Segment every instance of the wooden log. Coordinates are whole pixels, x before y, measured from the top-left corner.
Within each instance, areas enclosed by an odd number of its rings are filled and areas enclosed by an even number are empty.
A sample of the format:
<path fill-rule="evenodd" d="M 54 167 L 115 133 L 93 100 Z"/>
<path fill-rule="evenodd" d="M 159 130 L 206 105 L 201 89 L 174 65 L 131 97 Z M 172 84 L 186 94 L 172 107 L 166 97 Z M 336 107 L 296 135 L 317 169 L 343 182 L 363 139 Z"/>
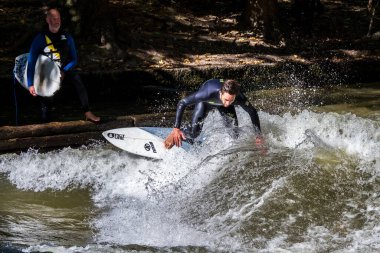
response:
<path fill-rule="evenodd" d="M 41 149 L 49 149 L 62 147 L 67 146 L 76 146 L 89 144 L 95 140 L 101 140 L 102 138 L 101 132 L 84 132 L 86 133 L 81 133 L 60 135 L 50 136 L 36 137 L 18 138 L 0 141 L 0 153 L 11 152 L 18 152 L 26 150 L 30 148 Z"/>
<path fill-rule="evenodd" d="M 123 127 L 129 127 L 134 126 L 134 121 L 132 117 L 126 117 L 121 120 L 115 120 L 96 124 L 86 121 L 81 120 L 77 121 L 61 122 L 52 122 L 45 124 L 39 124 L 20 126 L 6 126 L 0 127 L 0 140 L 19 138 L 47 136 L 74 133 L 88 132 L 95 131 L 102 131 L 114 128 Z"/>
<path fill-rule="evenodd" d="M 101 133 L 106 130 L 117 128 L 130 127 L 151 126 L 170 127 L 174 124 L 175 113 L 168 113 L 164 114 L 152 114 L 125 116 L 120 116 L 115 119 L 96 124 L 87 121 L 53 122 L 45 124 L 38 124 L 22 126 L 6 126 L 0 127 L 0 153 L 25 151 L 30 148 L 43 149 L 49 149 L 58 148 L 66 146 L 75 146 L 88 144 L 94 140 L 104 140 Z M 185 117 L 190 114 L 186 113 Z"/>

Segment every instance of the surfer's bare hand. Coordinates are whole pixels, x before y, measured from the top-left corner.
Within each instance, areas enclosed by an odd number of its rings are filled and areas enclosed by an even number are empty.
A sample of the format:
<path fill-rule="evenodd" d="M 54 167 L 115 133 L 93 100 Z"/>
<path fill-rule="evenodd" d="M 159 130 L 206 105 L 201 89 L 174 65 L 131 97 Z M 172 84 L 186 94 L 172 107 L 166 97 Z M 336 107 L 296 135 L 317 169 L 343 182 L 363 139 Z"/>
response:
<path fill-rule="evenodd" d="M 34 86 L 30 86 L 29 89 L 30 94 L 33 96 L 37 96 L 37 94 L 35 90 Z"/>
<path fill-rule="evenodd" d="M 64 79 L 65 75 L 64 71 L 60 71 L 60 80 L 62 81 Z"/>
<path fill-rule="evenodd" d="M 255 140 L 255 144 L 258 146 L 262 146 L 264 144 L 264 140 L 262 136 L 261 135 L 257 135 L 259 136 L 256 136 Z"/>
<path fill-rule="evenodd" d="M 172 132 L 173 132 L 173 138 L 174 144 L 178 147 L 180 147 L 182 144 L 182 140 L 185 140 L 186 138 L 183 132 L 178 128 L 174 128 Z"/>
<path fill-rule="evenodd" d="M 265 141 L 264 143 L 264 139 L 261 135 L 257 135 L 255 139 L 255 143 L 259 150 L 262 155 L 266 155 L 268 151 L 268 148 L 264 145 Z"/>
<path fill-rule="evenodd" d="M 175 127 L 166 139 L 164 143 L 165 144 L 165 148 L 169 149 L 173 147 L 175 144 L 178 148 L 179 147 L 182 145 L 182 140 L 186 139 L 185 135 L 184 134 L 180 129 L 176 128 Z"/>

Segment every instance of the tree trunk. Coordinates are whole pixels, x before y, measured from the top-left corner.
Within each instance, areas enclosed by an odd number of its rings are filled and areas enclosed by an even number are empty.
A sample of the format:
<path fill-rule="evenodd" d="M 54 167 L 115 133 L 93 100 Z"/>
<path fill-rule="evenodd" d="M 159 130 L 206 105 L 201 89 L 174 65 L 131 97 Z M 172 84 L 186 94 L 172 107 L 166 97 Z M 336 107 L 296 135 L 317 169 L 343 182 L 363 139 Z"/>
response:
<path fill-rule="evenodd" d="M 263 31 L 264 39 L 270 41 L 275 40 L 276 36 L 276 30 L 278 30 L 278 0 L 246 0 L 246 7 L 243 14 L 244 19 L 252 28 L 261 30 Z"/>
<path fill-rule="evenodd" d="M 373 23 L 376 11 L 376 9 L 378 6 L 380 1 L 378 0 L 369 0 L 368 5 L 368 9 L 370 16 L 369 26 L 368 29 L 367 36 L 371 36 L 373 31 L 372 32 L 373 27 Z"/>
<path fill-rule="evenodd" d="M 0 127 L 0 154 L 10 152 L 27 150 L 31 147 L 39 149 L 52 148 L 56 148 L 75 145 L 74 146 L 87 144 L 94 140 L 105 140 L 102 136 L 103 131 L 116 128 L 129 127 L 154 126 L 170 127 L 174 121 L 175 114 L 171 113 L 163 117 L 162 114 L 151 114 L 139 115 L 123 116 L 112 119 L 96 124 L 91 123 L 87 121 L 53 122 L 45 124 L 40 124 L 21 126 L 6 126 Z M 189 113 L 184 115 L 189 118 Z"/>

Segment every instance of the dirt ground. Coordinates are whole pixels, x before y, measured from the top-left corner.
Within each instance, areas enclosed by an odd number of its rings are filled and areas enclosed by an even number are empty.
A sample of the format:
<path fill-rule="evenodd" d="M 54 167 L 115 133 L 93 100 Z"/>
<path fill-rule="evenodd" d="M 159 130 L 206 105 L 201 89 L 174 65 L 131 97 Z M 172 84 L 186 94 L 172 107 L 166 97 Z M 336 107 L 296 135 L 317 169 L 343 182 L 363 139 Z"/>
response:
<path fill-rule="evenodd" d="M 157 69 L 224 67 L 233 67 L 245 65 L 270 64 L 287 61 L 307 63 L 327 59 L 334 62 L 345 61 L 353 59 L 380 59 L 380 20 L 378 14 L 374 21 L 374 36 L 367 37 L 369 17 L 366 5 L 368 1 L 360 0 L 327 0 L 321 1 L 324 6 L 324 12 L 314 19 L 311 36 L 305 36 L 300 27 L 292 16 L 290 1 L 279 1 L 279 20 L 281 35 L 277 41 L 269 43 L 264 41 L 261 33 L 241 24 L 240 20 L 241 8 L 231 1 L 196 1 L 191 4 L 179 4 L 174 1 L 110 0 L 111 7 L 108 15 L 112 15 L 112 34 L 90 41 L 85 41 L 79 37 L 76 41 L 79 54 L 79 67 L 83 72 L 92 73 L 120 71 L 136 69 L 159 68 Z M 41 1 L 31 0 L 18 0 L 10 1 L 0 0 L 0 20 L 1 24 L 0 61 L 1 65 L 0 76 L 6 76 L 11 73 L 15 56 L 28 51 L 32 39 L 41 28 L 44 22 Z"/>
<path fill-rule="evenodd" d="M 138 79 L 145 75 L 159 72 L 158 79 L 171 78 L 168 73 L 178 72 L 189 73 L 193 71 L 204 72 L 201 78 L 212 78 L 207 69 L 233 69 L 279 65 L 289 63 L 317 65 L 327 63 L 350 63 L 351 68 L 358 65 L 372 73 L 380 66 L 380 21 L 377 13 L 374 23 L 373 36 L 367 37 L 369 18 L 365 0 L 321 0 L 325 11 L 314 19 L 311 35 L 306 35 L 291 13 L 291 2 L 283 0 L 279 0 L 279 24 L 281 36 L 275 41 L 265 42 L 261 32 L 251 29 L 240 22 L 241 6 L 236 5 L 234 0 L 215 1 L 201 0 L 184 1 L 168 0 L 110 0 L 110 8 L 104 20 L 95 20 L 93 28 L 108 26 L 109 33 L 101 37 L 86 39 L 79 35 L 71 24 L 68 16 L 62 15 L 65 29 L 74 35 L 79 55 L 79 69 L 82 75 L 91 86 L 89 91 L 94 111 L 103 115 L 118 115 L 146 113 L 155 100 L 147 95 L 148 91 L 143 89 L 138 97 L 125 98 L 129 88 L 125 84 L 127 78 Z M 0 115 L 0 125 L 14 123 L 14 110 L 12 72 L 15 57 L 28 51 L 34 36 L 42 29 L 44 22 L 41 0 L 0 0 L 0 82 L 3 88 L 0 94 L 0 105 L 3 109 Z M 20 113 L 24 118 L 22 123 L 39 122 L 38 103 L 30 98 L 29 94 L 17 86 L 19 90 Z M 64 93 L 57 109 L 58 119 L 75 120 L 82 116 L 78 104 L 67 103 Z M 154 107 L 154 112 L 159 111 L 173 110 L 177 98 L 170 93 L 171 99 L 166 107 Z M 104 79 L 115 76 L 120 79 L 120 84 L 106 82 Z M 129 86 L 145 84 L 139 79 Z M 127 103 L 134 98 L 133 107 Z M 267 74 L 276 75 L 276 71 Z M 109 91 L 104 89 L 104 83 Z M 379 76 L 375 73 L 375 80 Z M 98 79 L 103 76 L 103 80 Z"/>

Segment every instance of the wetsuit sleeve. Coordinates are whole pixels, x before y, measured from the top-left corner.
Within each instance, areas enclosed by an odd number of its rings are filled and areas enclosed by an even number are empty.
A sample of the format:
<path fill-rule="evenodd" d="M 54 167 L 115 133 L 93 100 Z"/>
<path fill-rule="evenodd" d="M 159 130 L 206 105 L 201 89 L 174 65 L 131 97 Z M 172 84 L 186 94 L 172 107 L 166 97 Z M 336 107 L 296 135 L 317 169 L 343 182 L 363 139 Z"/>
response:
<path fill-rule="evenodd" d="M 63 71 L 68 71 L 72 69 L 76 66 L 77 62 L 77 54 L 75 45 L 73 37 L 69 35 L 67 35 L 68 44 L 69 50 L 69 57 L 70 61 L 64 66 L 63 67 Z"/>
<path fill-rule="evenodd" d="M 27 81 L 28 87 L 33 86 L 35 70 L 35 65 L 41 50 L 44 46 L 45 42 L 42 35 L 40 34 L 34 38 L 30 49 L 27 61 L 28 62 L 27 69 Z"/>
<path fill-rule="evenodd" d="M 180 100 L 177 106 L 176 116 L 175 120 L 175 124 L 174 127 L 176 128 L 180 128 L 184 111 L 187 106 L 194 104 L 197 102 L 196 95 L 198 93 L 196 93 L 191 94 L 191 95 Z"/>
<path fill-rule="evenodd" d="M 176 128 L 180 128 L 182 117 L 186 107 L 203 101 L 207 101 L 214 96 L 213 91 L 214 90 L 212 85 L 213 85 L 215 80 L 210 80 L 206 82 L 205 82 L 198 91 L 183 99 L 178 102 L 175 123 L 174 127 Z M 218 85 L 218 89 L 219 91 L 219 87 Z M 215 94 L 219 94 L 218 92 Z"/>
<path fill-rule="evenodd" d="M 240 93 L 236 105 L 240 105 L 244 111 L 245 110 L 248 113 L 251 119 L 252 124 L 257 127 L 261 134 L 261 129 L 259 117 L 256 109 L 252 106 L 248 100 L 244 95 Z"/>

